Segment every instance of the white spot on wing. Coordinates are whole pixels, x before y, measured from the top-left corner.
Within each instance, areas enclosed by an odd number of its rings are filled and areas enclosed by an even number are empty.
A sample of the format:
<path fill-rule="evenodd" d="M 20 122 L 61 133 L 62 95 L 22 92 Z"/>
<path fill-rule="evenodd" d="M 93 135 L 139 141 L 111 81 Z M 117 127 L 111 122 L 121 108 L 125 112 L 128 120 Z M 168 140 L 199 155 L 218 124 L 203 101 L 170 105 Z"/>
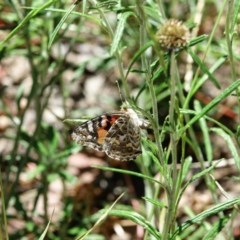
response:
<path fill-rule="evenodd" d="M 93 125 L 94 124 L 90 121 L 88 122 L 87 123 L 89 132 L 94 132 Z"/>

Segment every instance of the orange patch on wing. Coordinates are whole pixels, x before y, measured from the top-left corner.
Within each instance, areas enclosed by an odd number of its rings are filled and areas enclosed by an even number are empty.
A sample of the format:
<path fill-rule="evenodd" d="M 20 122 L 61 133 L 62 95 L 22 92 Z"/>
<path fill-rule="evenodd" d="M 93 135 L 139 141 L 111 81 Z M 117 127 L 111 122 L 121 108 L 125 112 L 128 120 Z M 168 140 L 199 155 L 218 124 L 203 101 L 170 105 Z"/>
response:
<path fill-rule="evenodd" d="M 103 128 L 100 128 L 97 130 L 98 138 L 97 140 L 98 144 L 103 144 L 105 138 L 108 132 L 108 131 Z"/>
<path fill-rule="evenodd" d="M 116 116 L 114 115 L 112 116 L 110 122 L 112 126 L 115 122 L 119 117 L 120 116 Z"/>

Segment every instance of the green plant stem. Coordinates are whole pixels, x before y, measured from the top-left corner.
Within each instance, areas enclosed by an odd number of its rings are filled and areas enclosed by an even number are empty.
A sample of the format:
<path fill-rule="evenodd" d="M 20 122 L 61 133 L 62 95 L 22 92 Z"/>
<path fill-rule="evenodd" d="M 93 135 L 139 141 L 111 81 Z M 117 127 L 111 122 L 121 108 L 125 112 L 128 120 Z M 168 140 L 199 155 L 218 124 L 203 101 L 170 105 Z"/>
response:
<path fill-rule="evenodd" d="M 3 186 L 2 179 L 2 170 L 0 167 L 0 185 L 1 199 L 1 208 L 0 225 L 0 240 L 7 240 L 9 239 L 8 234 L 8 230 L 7 232 L 8 227 L 7 222 L 7 214 L 5 204 L 5 190 Z"/>
<path fill-rule="evenodd" d="M 145 78 L 149 91 L 150 91 L 152 111 L 153 111 L 153 121 L 155 122 L 152 122 L 154 134 L 155 139 L 158 151 L 158 157 L 160 162 L 164 167 L 164 156 L 162 146 L 160 142 L 159 131 L 159 122 L 158 118 L 159 114 L 158 111 L 157 100 L 153 83 L 151 77 L 151 72 L 149 68 L 149 63 L 145 54 L 141 54 L 141 61 L 142 67 L 144 70 L 146 74 L 145 73 L 146 80 Z M 142 1 L 138 0 L 137 3 L 137 8 L 139 16 L 140 22 L 141 23 L 139 29 L 140 35 L 139 33 L 140 41 L 139 39 L 140 44 L 140 48 L 143 46 L 146 41 L 146 32 L 149 32 L 147 24 L 147 20 L 145 16 L 144 12 L 142 9 Z"/>
<path fill-rule="evenodd" d="M 233 0 L 229 0 L 228 5 L 228 9 L 226 21 L 226 29 L 225 27 L 226 35 L 226 39 L 229 56 L 229 60 L 231 69 L 232 77 L 232 81 L 236 81 L 237 77 L 236 76 L 236 72 L 233 55 L 232 48 L 233 36 L 231 28 L 233 28 L 232 23 L 234 6 L 234 2 Z M 238 98 L 238 112 L 240 112 L 240 92 L 239 88 L 240 87 L 236 88 L 236 95 Z M 238 122 L 240 122 L 240 115 L 238 115 Z M 239 153 L 240 156 L 240 151 L 238 147 Z"/>
<path fill-rule="evenodd" d="M 226 29 L 225 27 L 226 35 L 226 40 L 228 49 L 229 59 L 231 69 L 232 77 L 232 81 L 235 81 L 236 79 L 236 72 L 234 62 L 232 49 L 233 35 L 230 30 L 231 29 L 233 14 L 234 1 L 230 0 L 228 2 L 228 9 L 226 21 Z"/>
<path fill-rule="evenodd" d="M 34 63 L 33 58 L 33 52 L 29 32 L 26 31 L 25 35 L 27 44 L 28 55 L 29 61 L 31 68 L 33 83 L 31 91 L 28 97 L 27 105 L 24 109 L 20 119 L 21 119 L 18 128 L 15 142 L 11 157 L 13 162 L 17 155 L 17 150 L 19 145 L 22 128 L 26 111 L 30 108 L 30 104 L 34 103 L 35 115 L 36 122 L 35 123 L 35 128 L 31 140 L 28 145 L 27 149 L 25 150 L 24 157 L 21 161 L 18 170 L 17 174 L 7 198 L 6 202 L 7 204 L 14 191 L 19 178 L 21 172 L 24 167 L 33 146 L 33 142 L 37 139 L 35 136 L 39 136 L 42 122 L 42 118 L 44 111 L 47 106 L 53 87 L 53 82 L 49 83 L 45 83 L 48 71 L 46 66 L 45 71 L 41 71 L 41 75 L 38 71 L 37 67 Z M 48 222 L 47 201 L 46 196 L 44 196 L 44 216 L 46 223 Z M 49 64 L 49 59 L 44 59 L 43 62 L 47 67 Z M 40 163 L 42 160 L 42 154 L 37 152 L 39 161 Z M 44 192 L 47 192 L 48 186 L 47 184 L 44 184 Z M 45 98 L 43 98 L 44 94 L 48 91 Z M 43 46 L 44 50 L 47 45 Z"/>
<path fill-rule="evenodd" d="M 171 92 L 170 99 L 169 119 L 170 125 L 170 135 L 172 160 L 173 180 L 173 186 L 175 182 L 176 184 L 177 176 L 177 141 L 178 143 L 177 137 L 175 113 L 176 101 L 176 87 L 177 83 L 176 79 L 177 79 L 176 73 L 177 69 L 174 50 L 173 52 L 172 50 L 170 64 L 171 62 L 170 71 L 170 94 Z"/>
<path fill-rule="evenodd" d="M 30 105 L 36 94 L 38 87 L 38 83 L 36 78 L 34 69 L 35 69 L 31 52 L 31 47 L 29 34 L 26 30 L 25 34 L 27 43 L 29 57 L 29 61 L 32 71 L 32 76 L 33 82 L 31 90 L 28 96 L 28 99 L 27 104 L 23 110 L 21 116 L 20 114 L 20 119 L 16 132 L 16 136 L 11 154 L 11 161 L 12 163 L 8 166 L 10 166 L 6 175 L 6 181 L 5 186 L 8 186 L 10 167 L 15 164 L 12 164 L 16 160 L 18 148 L 19 146 L 22 127 L 24 121 L 25 115 L 30 106 Z M 6 197 L 6 208 L 7 208 L 10 197 L 12 196 L 19 178 L 20 174 L 21 173 L 24 166 L 25 162 L 24 160 L 21 160 L 20 164 L 18 167 L 18 171 L 16 175 L 16 177 L 12 185 L 11 189 Z M 26 159 L 28 155 L 25 155 Z"/>
<path fill-rule="evenodd" d="M 139 45 L 140 43 L 140 48 L 143 46 L 146 41 L 146 35 L 144 23 L 144 12 L 143 12 L 141 7 L 143 3 L 143 1 L 139 0 L 137 2 L 137 6 L 138 16 L 143 24 L 140 24 L 139 29 L 139 34 L 140 38 Z M 146 202 L 146 206 L 147 218 L 151 223 L 154 227 L 156 221 L 154 212 L 155 206 L 147 201 Z M 145 71 L 146 72 L 145 76 L 148 83 L 151 81 L 150 78 L 149 63 L 148 65 L 147 59 L 145 54 L 141 54 L 141 61 L 142 67 Z M 153 199 L 154 197 L 154 184 L 148 181 L 144 181 L 145 189 L 145 195 L 149 198 Z M 153 117 L 155 121 L 156 119 L 157 113 L 157 109 L 153 106 Z M 143 166 L 142 169 L 148 176 L 149 172 L 145 166 Z M 156 95 L 152 92 L 153 93 L 152 97 Z M 152 238 L 152 235 L 148 237 Z M 145 238 L 147 237 L 145 234 Z"/>
<path fill-rule="evenodd" d="M 170 141 L 172 161 L 171 167 L 172 179 L 172 183 L 169 183 L 169 189 L 171 190 L 167 197 L 168 197 L 168 209 L 165 218 L 165 222 L 163 230 L 163 240 L 168 239 L 169 234 L 174 231 L 176 207 L 177 207 L 176 204 L 178 196 L 177 185 L 178 178 L 177 161 L 177 146 L 178 140 L 176 126 L 175 112 L 176 100 L 176 83 L 177 85 L 176 78 L 177 80 L 176 74 L 177 68 L 175 58 L 175 54 L 173 50 L 171 53 L 171 59 L 170 64 L 171 62 L 170 71 L 170 93 L 171 91 L 170 100 L 169 118 L 170 126 Z"/>

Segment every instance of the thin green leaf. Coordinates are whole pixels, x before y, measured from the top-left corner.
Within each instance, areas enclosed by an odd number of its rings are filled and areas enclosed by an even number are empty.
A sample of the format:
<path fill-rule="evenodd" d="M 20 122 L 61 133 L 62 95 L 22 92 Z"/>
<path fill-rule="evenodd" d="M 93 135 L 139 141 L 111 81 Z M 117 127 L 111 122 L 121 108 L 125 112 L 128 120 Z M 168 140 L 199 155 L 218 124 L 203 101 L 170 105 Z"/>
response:
<path fill-rule="evenodd" d="M 215 75 L 212 75 L 207 66 L 202 62 L 198 56 L 194 53 L 193 52 L 190 48 L 188 48 L 188 52 L 196 63 L 197 63 L 200 68 L 204 73 L 208 75 L 209 78 L 216 87 L 220 89 L 221 87 L 218 82 L 214 76 Z"/>
<path fill-rule="evenodd" d="M 66 126 L 71 128 L 79 125 L 85 122 L 91 118 L 87 117 L 89 118 L 85 117 L 87 118 L 77 119 L 67 119 L 63 120 L 63 122 Z"/>
<path fill-rule="evenodd" d="M 206 74 L 205 73 L 202 77 L 197 80 L 197 81 L 191 89 L 189 93 L 192 97 L 203 84 L 208 78 L 208 75 Z M 214 73 L 215 71 L 216 70 L 226 62 L 226 58 L 228 57 L 224 56 L 222 57 L 220 57 L 211 67 L 209 71 L 210 73 Z"/>
<path fill-rule="evenodd" d="M 226 132 L 219 128 L 211 128 L 211 131 L 215 132 L 221 136 L 227 143 L 227 145 L 229 148 L 229 149 L 231 152 L 235 162 L 239 170 L 240 170 L 240 157 L 238 153 L 237 149 L 232 139 Z"/>
<path fill-rule="evenodd" d="M 46 170 L 45 166 L 41 164 L 42 165 L 39 165 L 35 168 L 32 170 L 28 172 L 27 176 L 29 180 L 32 180 L 33 179 L 40 174 Z"/>
<path fill-rule="evenodd" d="M 104 1 L 100 2 L 100 0 L 98 4 L 97 3 L 97 8 L 106 8 L 111 9 L 117 5 L 118 3 L 118 1 Z"/>
<path fill-rule="evenodd" d="M 137 172 L 130 171 L 117 168 L 105 167 L 97 165 L 93 165 L 93 167 L 108 171 L 119 172 L 125 174 L 136 176 L 142 178 L 156 183 L 161 185 L 164 189 L 164 185 L 163 184 L 152 177 L 147 176 Z"/>
<path fill-rule="evenodd" d="M 203 135 L 203 140 L 206 152 L 207 160 L 210 164 L 211 160 L 212 162 L 213 156 L 212 146 L 209 133 L 209 129 L 207 125 L 206 120 L 205 118 L 200 118 L 199 123 L 200 123 L 200 127 L 202 131 Z M 202 109 L 200 104 L 199 101 L 194 101 L 194 107 L 197 113 L 200 113 Z"/>
<path fill-rule="evenodd" d="M 119 50 L 119 44 L 122 37 L 126 21 L 129 16 L 134 15 L 133 12 L 127 11 L 129 12 L 125 12 L 119 15 L 120 18 L 118 23 L 117 28 L 115 32 L 113 41 L 111 47 L 110 54 L 111 56 L 114 55 L 117 50 L 118 48 Z"/>
<path fill-rule="evenodd" d="M 102 213 L 101 216 L 97 221 L 92 228 L 87 231 L 84 235 L 80 236 L 77 237 L 76 240 L 80 240 L 85 238 L 88 235 L 98 226 L 104 221 L 104 218 L 105 220 L 107 216 L 110 215 L 110 212 L 113 211 L 112 209 L 121 198 L 123 197 L 124 193 L 122 193 L 114 202 L 108 209 L 103 211 L 103 215 Z"/>
<path fill-rule="evenodd" d="M 2 178 L 2 170 L 0 165 L 0 184 L 1 200 L 1 208 L 0 225 L 1 226 L 0 233 L 0 239 L 4 239 L 8 240 L 9 239 L 8 234 L 8 230 L 7 232 L 8 227 L 7 222 L 7 215 L 5 203 L 5 191 L 3 187 Z"/>
<path fill-rule="evenodd" d="M 187 176 L 189 172 L 190 167 L 191 169 L 192 161 L 192 157 L 187 157 L 184 161 L 182 167 L 182 177 L 181 182 L 185 181 L 184 180 Z"/>
<path fill-rule="evenodd" d="M 205 169 L 202 171 L 196 174 L 191 178 L 191 182 L 192 182 L 200 178 L 213 170 L 216 166 L 216 164 L 211 166 L 210 167 Z"/>
<path fill-rule="evenodd" d="M 48 156 L 49 155 L 49 151 L 47 147 L 43 142 L 39 141 L 37 141 L 37 148 L 40 153 L 44 156 Z"/>
<path fill-rule="evenodd" d="M 60 136 L 59 132 L 54 128 L 51 126 L 50 125 L 49 130 L 50 130 L 52 134 L 52 138 L 50 140 L 49 138 L 50 144 L 49 149 L 52 154 L 56 154 L 56 152 L 58 152 L 57 148 L 58 148 Z"/>
<path fill-rule="evenodd" d="M 132 58 L 132 59 L 129 65 L 126 73 L 125 78 L 127 78 L 129 73 L 132 69 L 133 64 L 138 60 L 136 59 L 139 59 L 142 53 L 146 51 L 146 50 L 154 44 L 152 43 L 154 42 L 150 41 L 148 42 L 141 47 L 134 55 Z"/>
<path fill-rule="evenodd" d="M 212 171 L 218 164 L 221 160 L 217 161 L 216 163 L 209 167 L 196 174 L 184 185 L 183 190 L 187 188 L 186 187 L 192 183 L 193 182 L 202 177 L 206 174 Z"/>
<path fill-rule="evenodd" d="M 118 210 L 111 210 L 109 214 L 109 215 L 121 217 L 126 218 L 131 220 L 137 224 L 141 225 L 144 229 L 145 229 L 153 236 L 157 239 L 159 240 L 162 239 L 161 235 L 153 225 L 149 222 L 141 215 L 137 213 L 132 211 Z"/>
<path fill-rule="evenodd" d="M 240 124 L 237 128 L 236 134 L 236 138 L 239 145 L 240 145 Z"/>
<path fill-rule="evenodd" d="M 76 6 L 75 2 L 74 5 L 73 3 L 64 15 L 54 30 L 50 37 L 48 45 L 48 49 L 50 49 L 55 38 L 57 34 L 68 17 Z"/>
<path fill-rule="evenodd" d="M 218 204 L 213 207 L 202 212 L 193 218 L 187 221 L 177 228 L 177 229 L 171 237 L 170 239 L 175 239 L 175 237 L 187 229 L 187 228 L 204 220 L 208 217 L 219 213 L 220 212 L 227 210 L 234 207 L 234 205 L 239 205 L 240 203 L 240 199 L 238 198 L 222 203 Z"/>
<path fill-rule="evenodd" d="M 226 132 L 231 136 L 232 136 L 233 138 L 234 134 L 230 129 L 226 127 L 227 126 L 220 123 L 220 122 L 215 119 L 210 117 L 206 115 L 203 117 L 205 118 L 213 123 L 218 126 Z M 189 110 L 184 109 L 183 111 L 181 108 L 180 112 L 184 114 L 196 115 L 195 116 L 198 114 L 194 111 L 192 110 L 187 109 Z"/>
<path fill-rule="evenodd" d="M 203 238 L 203 240 L 209 240 L 216 239 L 217 234 L 218 235 L 228 222 L 230 217 L 230 215 L 226 216 L 222 218 L 218 219 L 218 221 L 213 225 L 211 229 L 208 230 L 206 235 Z"/>
<path fill-rule="evenodd" d="M 204 41 L 208 38 L 208 35 L 201 35 L 197 37 L 192 39 L 191 40 L 188 45 L 188 47 L 190 47 L 198 44 Z"/>
<path fill-rule="evenodd" d="M 49 228 L 51 221 L 54 213 L 54 209 L 51 215 L 51 217 L 44 231 L 41 235 L 39 239 L 40 240 L 44 240 L 45 237 Z"/>
<path fill-rule="evenodd" d="M 238 80 L 233 83 L 227 88 L 218 96 L 212 100 L 209 104 L 205 106 L 199 114 L 195 116 L 187 122 L 187 124 L 181 130 L 180 129 L 181 133 L 185 132 L 188 128 L 202 117 L 212 109 L 221 101 L 228 96 L 240 86 L 240 80 Z"/>
<path fill-rule="evenodd" d="M 31 10 L 27 15 L 17 26 L 17 27 L 12 30 L 2 42 L 0 42 L 0 49 L 2 49 L 9 39 L 10 40 L 15 34 L 16 36 L 17 32 L 21 30 L 28 21 L 29 21 L 40 12 L 45 9 L 49 6 L 53 4 L 59 0 L 51 0 L 42 5 L 38 8 Z"/>
<path fill-rule="evenodd" d="M 160 207 L 161 208 L 166 208 L 167 207 L 163 202 L 155 200 L 152 199 L 147 197 L 143 197 L 143 199 L 151 203 L 156 206 Z"/>
<path fill-rule="evenodd" d="M 240 5 L 240 1 L 234 1 L 234 12 L 232 18 L 232 22 L 230 30 L 230 32 L 234 32 L 234 28 L 237 23 L 239 17 Z"/>

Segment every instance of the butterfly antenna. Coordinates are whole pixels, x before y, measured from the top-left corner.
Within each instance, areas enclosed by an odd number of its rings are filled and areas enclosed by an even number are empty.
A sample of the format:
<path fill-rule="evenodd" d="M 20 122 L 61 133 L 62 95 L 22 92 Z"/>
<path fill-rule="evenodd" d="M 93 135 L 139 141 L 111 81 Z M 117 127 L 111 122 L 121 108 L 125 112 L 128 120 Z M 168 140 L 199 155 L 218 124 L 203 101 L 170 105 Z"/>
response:
<path fill-rule="evenodd" d="M 122 93 L 120 87 L 118 80 L 116 80 L 116 83 L 119 91 L 119 95 L 122 102 L 122 104 L 127 103 L 127 102 L 126 98 L 124 98 Z"/>

